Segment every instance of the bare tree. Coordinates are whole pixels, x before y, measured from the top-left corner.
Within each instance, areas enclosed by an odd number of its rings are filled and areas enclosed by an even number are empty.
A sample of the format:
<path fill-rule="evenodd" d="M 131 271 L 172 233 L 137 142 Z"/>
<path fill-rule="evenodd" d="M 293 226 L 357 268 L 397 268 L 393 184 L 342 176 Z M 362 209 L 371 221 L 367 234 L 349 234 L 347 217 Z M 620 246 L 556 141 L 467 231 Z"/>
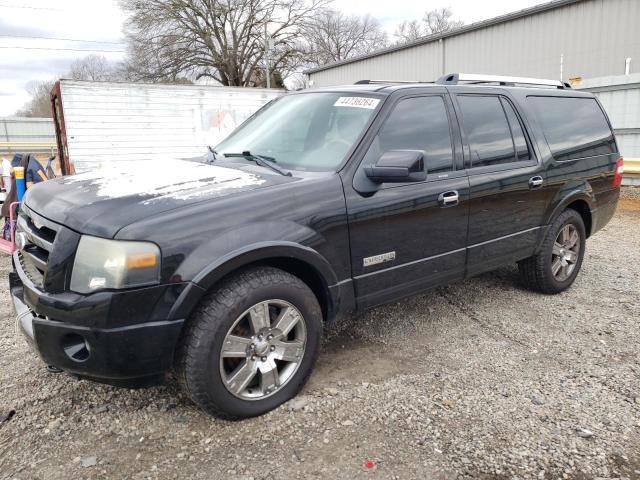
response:
<path fill-rule="evenodd" d="M 75 60 L 70 66 L 69 71 L 61 77 L 71 78 L 75 80 L 110 81 L 118 80 L 122 78 L 122 73 L 120 67 L 116 64 L 110 63 L 104 56 L 92 54 L 80 59 Z M 19 116 L 38 117 L 52 117 L 50 98 L 50 93 L 54 84 L 54 80 L 48 80 L 46 81 L 39 81 L 29 82 L 26 87 L 27 92 L 31 95 L 31 100 L 15 113 Z"/>
<path fill-rule="evenodd" d="M 91 54 L 81 59 L 75 60 L 71 65 L 68 74 L 69 77 L 75 80 L 108 81 L 117 79 L 116 66 L 108 61 L 104 55 Z"/>
<path fill-rule="evenodd" d="M 452 20 L 453 13 L 450 8 L 446 7 L 436 9 L 426 12 L 423 18 L 423 22 L 425 26 L 426 35 L 428 35 L 445 32 L 459 28 L 463 26 L 464 22 L 460 20 Z"/>
<path fill-rule="evenodd" d="M 414 41 L 426 36 L 449 31 L 462 27 L 465 23 L 460 20 L 452 20 L 453 13 L 450 8 L 444 7 L 426 12 L 421 22 L 417 20 L 402 22 L 393 34 L 397 44 L 401 44 Z"/>
<path fill-rule="evenodd" d="M 273 40 L 270 64 L 271 69 L 285 78 L 292 69 L 297 68 L 301 52 L 298 37 L 302 34 L 303 24 L 330 0 L 120 0 L 122 7 L 130 16 L 125 28 L 130 57 L 139 67 L 136 73 L 139 78 L 150 80 L 185 77 L 194 79 L 211 78 L 226 86 L 262 86 L 266 76 L 257 72 L 265 66 L 264 36 L 266 25 Z"/>
<path fill-rule="evenodd" d="M 420 21 L 416 20 L 410 21 L 404 21 L 400 24 L 399 24 L 394 33 L 394 37 L 397 43 L 405 43 L 417 40 L 425 35 L 423 26 Z"/>
<path fill-rule="evenodd" d="M 365 54 L 384 47 L 387 43 L 387 36 L 376 19 L 368 15 L 363 16 L 347 15 L 334 10 L 327 9 L 317 13 L 308 23 L 303 30 L 308 46 L 307 58 L 312 65 L 321 65 L 339 61 Z"/>
<path fill-rule="evenodd" d="M 54 81 L 32 81 L 27 84 L 26 89 L 31 96 L 31 100 L 25 104 L 25 106 L 16 112 L 15 116 L 34 117 L 52 117 L 50 97 L 50 92 L 53 87 Z"/>
<path fill-rule="evenodd" d="M 173 65 L 167 62 L 165 57 L 167 49 L 172 47 L 168 44 L 162 47 L 155 41 L 151 39 L 151 43 L 144 48 L 139 48 L 140 44 L 136 42 L 129 43 L 128 48 L 128 54 L 119 67 L 119 73 L 122 78 L 129 81 L 149 81 L 163 83 L 194 83 L 185 76 L 188 74 L 180 65 Z"/>

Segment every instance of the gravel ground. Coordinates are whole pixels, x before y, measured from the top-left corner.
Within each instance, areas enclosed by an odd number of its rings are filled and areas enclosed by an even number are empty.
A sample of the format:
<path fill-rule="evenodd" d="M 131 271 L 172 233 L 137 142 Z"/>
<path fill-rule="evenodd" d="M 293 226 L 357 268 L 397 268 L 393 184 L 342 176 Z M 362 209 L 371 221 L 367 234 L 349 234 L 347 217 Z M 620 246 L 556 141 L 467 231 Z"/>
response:
<path fill-rule="evenodd" d="M 514 266 L 368 312 L 326 340 L 317 368 L 304 392 L 292 402 L 264 416 L 238 423 L 209 418 L 198 410 L 172 385 L 143 390 L 118 389 L 49 373 L 14 330 L 6 279 L 9 259 L 0 257 L 0 478 L 41 479 L 94 478 L 186 478 L 219 479 L 345 478 L 424 479 L 477 478 L 619 478 L 640 479 L 640 194 L 627 189 L 614 220 L 588 242 L 583 270 L 572 289 L 555 297 L 526 292 L 519 284 Z"/>

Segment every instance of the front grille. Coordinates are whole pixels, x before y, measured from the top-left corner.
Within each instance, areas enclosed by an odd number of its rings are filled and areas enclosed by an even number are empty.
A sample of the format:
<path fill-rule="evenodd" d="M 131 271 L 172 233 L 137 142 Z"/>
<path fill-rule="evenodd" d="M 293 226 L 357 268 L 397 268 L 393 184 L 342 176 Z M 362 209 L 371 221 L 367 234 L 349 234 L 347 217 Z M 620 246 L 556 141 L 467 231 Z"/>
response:
<path fill-rule="evenodd" d="M 49 257 L 52 251 L 54 242 L 60 228 L 60 226 L 42 217 L 23 205 L 17 221 L 16 232 L 17 243 L 21 248 L 18 253 L 18 258 L 24 271 L 32 282 L 37 286 L 42 288 L 44 283 L 44 278 L 47 271 Z M 19 236 L 24 236 L 24 241 L 20 243 Z"/>

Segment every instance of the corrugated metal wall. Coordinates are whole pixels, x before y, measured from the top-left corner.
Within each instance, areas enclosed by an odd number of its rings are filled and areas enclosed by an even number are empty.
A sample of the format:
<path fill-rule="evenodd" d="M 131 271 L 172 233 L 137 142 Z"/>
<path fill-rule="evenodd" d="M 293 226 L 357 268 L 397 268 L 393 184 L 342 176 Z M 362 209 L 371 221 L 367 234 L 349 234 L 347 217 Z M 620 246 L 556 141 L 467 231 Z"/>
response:
<path fill-rule="evenodd" d="M 612 76 L 584 80 L 576 88 L 594 93 L 598 98 L 607 112 L 615 132 L 619 148 L 625 160 L 625 171 L 629 174 L 640 174 L 640 73 L 630 75 Z"/>
<path fill-rule="evenodd" d="M 122 160 L 188 158 L 205 154 L 207 145 L 214 146 L 263 105 L 284 92 L 279 90 L 182 85 L 160 85 L 125 83 L 82 82 L 61 80 L 62 101 L 69 151 L 69 157 L 78 172 L 98 167 L 103 162 Z"/>
<path fill-rule="evenodd" d="M 313 87 L 345 84 L 351 84 L 358 80 L 365 79 L 423 80 L 430 80 L 439 77 L 442 69 L 442 42 L 435 42 L 402 50 L 368 59 L 312 74 L 310 78 L 314 83 Z"/>
<path fill-rule="evenodd" d="M 556 8 L 472 30 L 429 43 L 341 65 L 309 74 L 314 86 L 323 86 L 352 83 L 360 79 L 433 80 L 445 73 L 460 72 L 555 78 L 560 78 L 560 59 L 563 55 L 563 80 L 575 77 L 590 78 L 624 73 L 625 58 L 632 57 L 631 71 L 640 72 L 640 0 L 584 0 Z"/>
<path fill-rule="evenodd" d="M 56 145 L 56 140 L 54 126 L 52 119 L 48 118 L 6 117 L 0 119 L 0 153 L 4 156 L 12 156 L 14 152 L 39 153 L 43 155 L 48 155 L 55 153 Z"/>

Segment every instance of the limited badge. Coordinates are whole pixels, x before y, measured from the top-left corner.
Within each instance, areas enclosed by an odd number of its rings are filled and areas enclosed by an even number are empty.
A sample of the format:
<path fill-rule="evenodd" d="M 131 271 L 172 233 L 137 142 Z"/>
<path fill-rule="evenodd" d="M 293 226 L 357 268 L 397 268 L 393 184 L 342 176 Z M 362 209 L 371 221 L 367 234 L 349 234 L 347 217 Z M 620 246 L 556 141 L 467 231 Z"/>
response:
<path fill-rule="evenodd" d="M 365 257 L 363 260 L 363 266 L 366 267 L 395 260 L 396 256 L 396 251 L 391 251 L 393 252 L 389 252 L 369 257 Z"/>

